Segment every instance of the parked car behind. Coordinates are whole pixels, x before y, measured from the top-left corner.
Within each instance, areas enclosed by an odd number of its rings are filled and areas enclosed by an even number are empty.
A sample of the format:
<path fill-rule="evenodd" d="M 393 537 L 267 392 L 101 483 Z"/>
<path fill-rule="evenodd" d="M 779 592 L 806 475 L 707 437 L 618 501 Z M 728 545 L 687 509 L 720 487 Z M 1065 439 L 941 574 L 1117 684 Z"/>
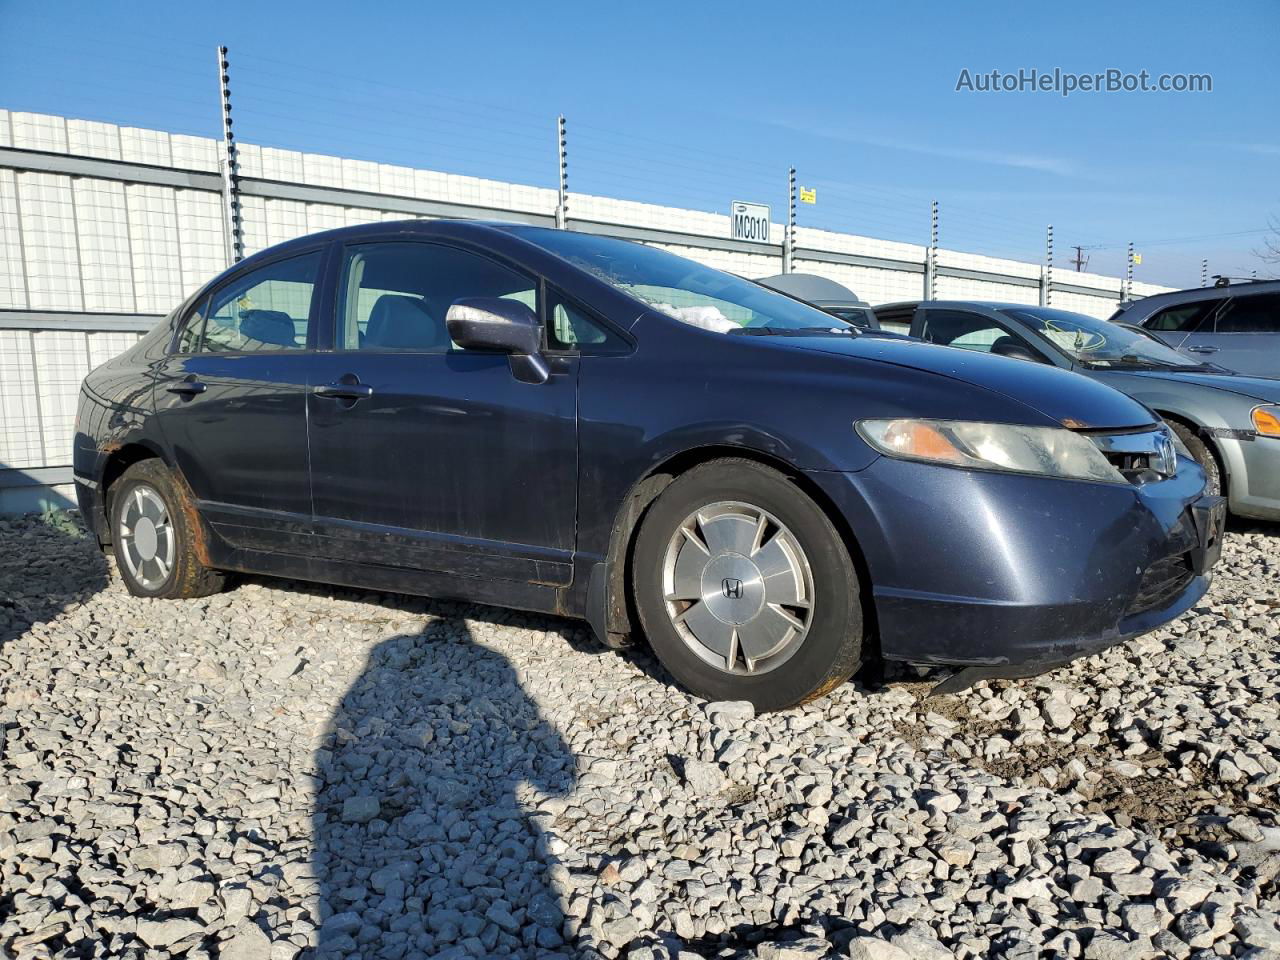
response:
<path fill-rule="evenodd" d="M 1053 308 L 989 302 L 957 301 L 926 301 L 910 306 L 911 334 L 929 342 L 1038 362 L 1076 371 L 1124 392 L 1145 404 L 1163 418 L 1206 472 L 1209 493 L 1226 492 L 1231 512 L 1247 517 L 1280 520 L 1280 381 L 1236 374 L 1213 364 L 1176 353 L 1146 330 Z M 876 309 L 901 317 L 904 305 L 897 304 Z"/>
<path fill-rule="evenodd" d="M 1172 348 L 1196 361 L 1209 361 L 1239 373 L 1280 379 L 1280 281 L 1235 283 L 1209 288 L 1198 288 L 1154 295 L 1125 305 L 1109 319 L 1142 326 Z"/>
<path fill-rule="evenodd" d="M 875 314 L 868 303 L 860 299 L 853 291 L 841 284 L 828 278 L 813 274 L 792 272 L 762 278 L 756 281 L 762 285 L 813 305 L 856 326 L 877 331 L 879 327 Z"/>
<path fill-rule="evenodd" d="M 1204 494 L 1204 471 L 1174 454 L 1168 431 L 1140 404 L 1107 386 L 1065 371 L 871 335 L 761 286 L 648 246 L 560 230 L 474 222 L 418 221 L 364 225 L 296 239 L 248 258 L 206 285 L 130 350 L 87 376 L 81 393 L 74 459 L 78 497 L 92 532 L 114 551 L 126 588 L 143 597 L 192 597 L 218 590 L 227 571 L 243 571 L 484 602 L 584 618 L 606 643 L 641 631 L 673 676 L 699 695 L 780 709 L 836 687 L 869 655 L 965 666 L 952 683 L 1037 672 L 1168 622 L 1202 597 L 1221 546 L 1222 500 Z"/>

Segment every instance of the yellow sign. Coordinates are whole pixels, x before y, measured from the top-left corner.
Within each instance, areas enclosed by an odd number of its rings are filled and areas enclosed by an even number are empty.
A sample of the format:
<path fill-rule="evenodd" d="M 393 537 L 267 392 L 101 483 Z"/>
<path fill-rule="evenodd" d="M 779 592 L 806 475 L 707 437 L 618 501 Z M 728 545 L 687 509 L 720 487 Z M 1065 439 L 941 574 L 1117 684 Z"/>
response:
<path fill-rule="evenodd" d="M 1142 262 L 1142 254 L 1138 253 L 1134 253 L 1132 256 L 1132 262 L 1136 265 L 1140 265 Z"/>
<path fill-rule="evenodd" d="M 816 204 L 816 188 L 806 188 L 801 185 L 799 194 L 801 202 L 809 204 Z"/>

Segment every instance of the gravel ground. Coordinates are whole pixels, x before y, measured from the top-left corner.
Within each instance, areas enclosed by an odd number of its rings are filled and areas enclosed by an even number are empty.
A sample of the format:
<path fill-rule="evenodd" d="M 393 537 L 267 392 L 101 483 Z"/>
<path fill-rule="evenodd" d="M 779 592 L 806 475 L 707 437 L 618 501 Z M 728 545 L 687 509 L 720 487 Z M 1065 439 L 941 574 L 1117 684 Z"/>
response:
<path fill-rule="evenodd" d="M 0 944 L 11 956 L 209 958 L 546 956 L 938 959 L 946 957 L 1280 957 L 1280 722 L 1280 527 L 1235 528 L 1209 599 L 1172 626 L 1049 676 L 924 700 L 934 676 L 909 671 L 856 681 L 804 709 L 756 718 L 745 704 L 705 704 L 672 687 L 646 653 L 603 653 L 576 623 L 477 607 L 252 579 L 208 600 L 172 602 L 131 599 L 67 516 L 0 522 Z"/>

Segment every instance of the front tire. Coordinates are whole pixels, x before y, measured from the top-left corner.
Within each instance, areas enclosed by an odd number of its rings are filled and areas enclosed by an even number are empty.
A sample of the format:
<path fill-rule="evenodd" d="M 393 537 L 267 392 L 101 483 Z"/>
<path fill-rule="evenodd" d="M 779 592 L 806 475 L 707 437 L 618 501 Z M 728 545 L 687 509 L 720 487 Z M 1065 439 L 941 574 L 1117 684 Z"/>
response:
<path fill-rule="evenodd" d="M 1205 493 L 1211 495 L 1221 495 L 1223 488 L 1221 467 L 1215 454 L 1193 428 L 1176 421 L 1166 420 L 1167 425 L 1171 428 L 1204 471 L 1206 475 Z"/>
<path fill-rule="evenodd" d="M 197 554 L 196 544 L 200 531 L 192 528 L 199 521 L 185 489 L 159 460 L 144 460 L 129 467 L 110 489 L 110 518 L 113 550 L 117 568 L 129 592 L 135 596 L 168 599 L 203 597 L 218 592 L 224 587 L 224 575 L 203 565 Z"/>
<path fill-rule="evenodd" d="M 749 460 L 725 459 L 697 466 L 673 481 L 654 502 L 642 522 L 633 559 L 632 583 L 637 611 L 653 651 L 677 680 L 695 694 L 713 700 L 749 700 L 760 711 L 783 709 L 821 696 L 849 678 L 860 664 L 863 627 L 857 574 L 841 536 L 823 511 L 779 472 Z"/>

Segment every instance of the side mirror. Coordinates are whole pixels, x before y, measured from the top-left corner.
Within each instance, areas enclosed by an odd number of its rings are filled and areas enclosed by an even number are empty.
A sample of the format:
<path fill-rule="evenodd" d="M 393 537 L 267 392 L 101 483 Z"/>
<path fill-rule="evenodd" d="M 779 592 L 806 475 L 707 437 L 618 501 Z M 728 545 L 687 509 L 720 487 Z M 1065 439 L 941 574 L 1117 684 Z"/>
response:
<path fill-rule="evenodd" d="M 456 300 L 447 311 L 446 324 L 450 338 L 463 349 L 500 351 L 510 355 L 513 375 L 525 382 L 544 383 L 550 375 L 549 367 L 541 352 L 542 328 L 536 314 L 525 303 L 505 298 L 477 297 Z"/>
<path fill-rule="evenodd" d="M 992 348 L 991 354 L 1033 362 L 1044 363 L 1044 359 L 1030 348 L 1021 343 L 1013 342 L 1007 343 L 999 344 Z"/>

